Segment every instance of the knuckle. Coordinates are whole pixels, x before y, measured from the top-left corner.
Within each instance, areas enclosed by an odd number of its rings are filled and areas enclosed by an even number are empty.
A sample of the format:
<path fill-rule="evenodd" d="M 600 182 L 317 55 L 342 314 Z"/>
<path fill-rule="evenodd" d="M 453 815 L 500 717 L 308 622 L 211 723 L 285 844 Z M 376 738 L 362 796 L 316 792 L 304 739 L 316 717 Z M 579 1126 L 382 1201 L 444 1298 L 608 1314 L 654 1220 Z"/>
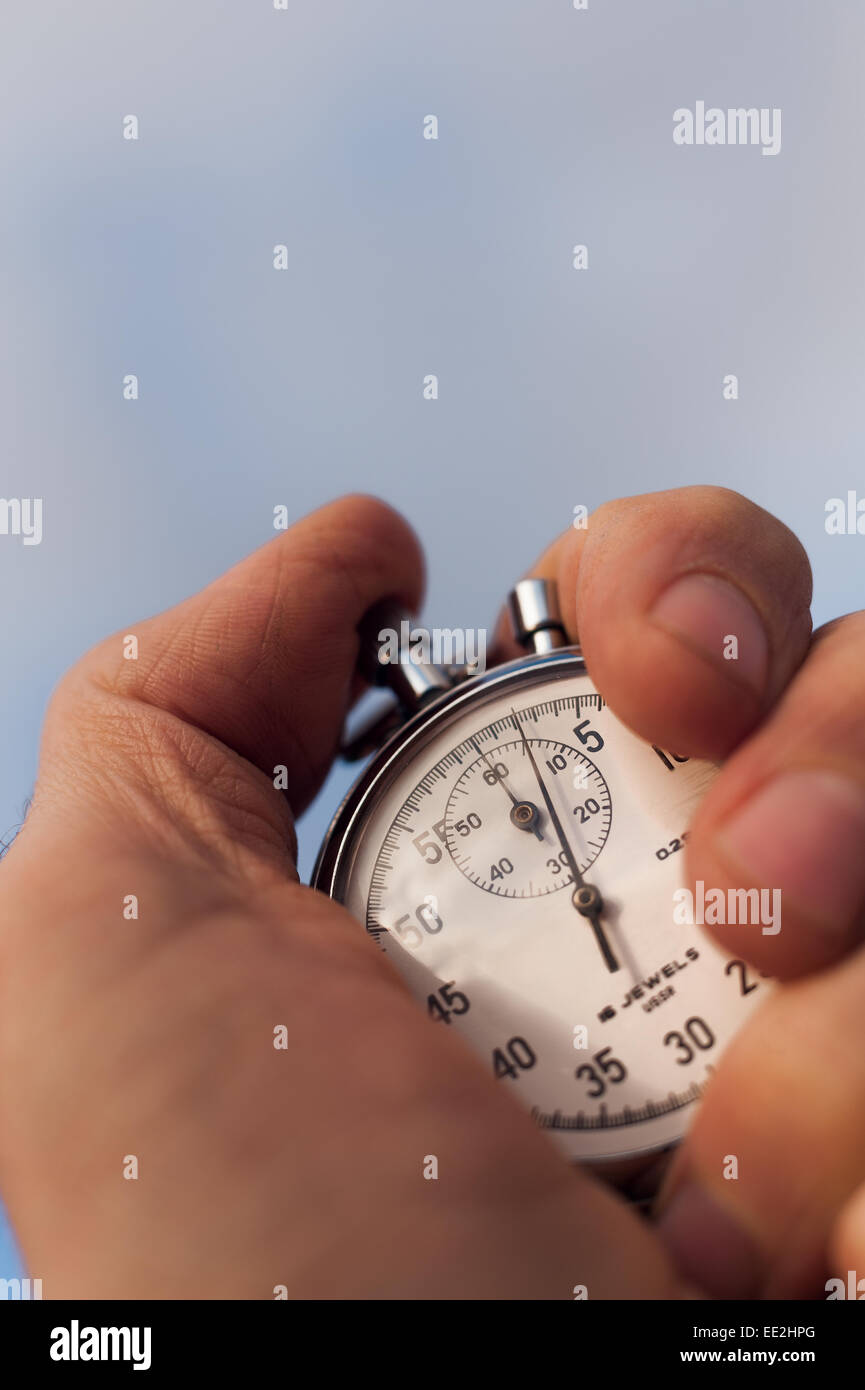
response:
<path fill-rule="evenodd" d="M 95 682 L 85 663 L 77 665 L 62 679 L 49 706 L 36 798 L 67 802 L 71 799 L 98 811 L 97 823 L 117 837 L 132 837 L 138 849 L 147 844 L 161 854 L 182 852 L 211 866 L 242 868 L 274 866 L 282 876 L 291 867 L 296 838 L 290 809 L 269 778 L 212 736 L 159 707 L 106 689 L 98 678 Z"/>

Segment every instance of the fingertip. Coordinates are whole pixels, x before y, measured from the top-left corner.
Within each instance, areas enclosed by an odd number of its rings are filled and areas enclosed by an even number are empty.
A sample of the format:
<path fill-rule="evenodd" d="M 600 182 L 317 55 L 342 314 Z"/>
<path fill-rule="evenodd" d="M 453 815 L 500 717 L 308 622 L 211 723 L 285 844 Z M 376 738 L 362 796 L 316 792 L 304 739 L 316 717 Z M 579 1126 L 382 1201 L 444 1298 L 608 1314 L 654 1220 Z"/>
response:
<path fill-rule="evenodd" d="M 594 682 L 616 715 L 641 738 L 687 756 L 718 760 L 724 758 L 753 726 L 759 710 L 759 697 L 665 631 L 639 619 L 608 626 L 589 615 L 581 625 L 581 646 Z"/>
<path fill-rule="evenodd" d="M 299 521 L 286 533 L 295 552 L 307 535 L 319 546 L 323 537 L 339 540 L 339 552 L 334 554 L 338 569 L 348 573 L 355 570 L 372 575 L 374 580 L 377 573 L 387 573 L 393 596 L 415 612 L 421 609 L 426 586 L 426 559 L 418 533 L 405 516 L 390 504 L 375 494 L 357 492 L 341 496 L 326 503 Z"/>
<path fill-rule="evenodd" d="M 810 573 L 801 546 L 783 524 L 739 495 L 721 488 L 687 488 L 605 504 L 591 517 L 581 545 L 562 546 L 559 595 L 568 623 L 577 631 L 590 673 L 612 709 L 642 738 L 674 747 L 685 755 L 723 758 L 751 731 L 806 654 L 810 632 Z"/>
<path fill-rule="evenodd" d="M 713 804 L 711 794 L 696 818 L 689 841 L 689 864 L 694 866 L 694 881 L 712 886 L 725 910 L 705 923 L 719 942 L 780 978 L 790 979 L 840 960 L 861 939 L 865 901 L 865 788 L 846 774 L 823 766 L 776 770 L 773 776 L 746 785 L 745 794 Z"/>

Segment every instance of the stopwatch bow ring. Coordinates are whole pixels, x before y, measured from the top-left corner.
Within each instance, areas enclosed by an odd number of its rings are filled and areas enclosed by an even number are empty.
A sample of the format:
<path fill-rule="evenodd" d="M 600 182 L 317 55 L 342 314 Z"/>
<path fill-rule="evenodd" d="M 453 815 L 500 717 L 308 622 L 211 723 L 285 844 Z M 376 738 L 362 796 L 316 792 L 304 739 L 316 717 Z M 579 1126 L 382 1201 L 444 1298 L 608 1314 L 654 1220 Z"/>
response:
<path fill-rule="evenodd" d="M 411 644 L 418 632 L 414 615 L 394 598 L 387 598 L 370 608 L 358 627 L 359 646 L 357 670 L 372 687 L 388 687 L 395 699 L 354 730 L 347 730 L 339 752 L 346 761 L 355 761 L 375 751 L 402 723 L 435 698 L 476 674 L 471 666 L 441 665 L 428 661 L 419 662 Z M 507 608 L 514 639 L 526 652 L 542 655 L 568 645 L 554 580 L 531 578 L 519 581 L 508 595 Z M 387 643 L 383 633 L 392 639 Z"/>

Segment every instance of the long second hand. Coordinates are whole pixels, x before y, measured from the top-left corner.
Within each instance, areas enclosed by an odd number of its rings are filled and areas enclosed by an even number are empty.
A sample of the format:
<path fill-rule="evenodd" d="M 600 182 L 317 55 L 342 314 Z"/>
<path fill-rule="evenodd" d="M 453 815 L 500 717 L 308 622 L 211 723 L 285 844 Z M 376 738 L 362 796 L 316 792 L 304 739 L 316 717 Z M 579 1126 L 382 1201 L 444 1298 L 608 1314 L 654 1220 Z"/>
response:
<path fill-rule="evenodd" d="M 513 723 L 522 740 L 524 749 L 530 760 L 550 818 L 571 870 L 575 884 L 574 905 L 581 914 L 590 920 L 602 956 L 609 970 L 613 972 L 619 969 L 600 920 L 603 903 L 599 890 L 593 885 L 586 884 L 580 872 L 574 855 L 541 775 L 522 726 L 512 708 Z M 582 906 L 578 900 L 582 898 Z"/>

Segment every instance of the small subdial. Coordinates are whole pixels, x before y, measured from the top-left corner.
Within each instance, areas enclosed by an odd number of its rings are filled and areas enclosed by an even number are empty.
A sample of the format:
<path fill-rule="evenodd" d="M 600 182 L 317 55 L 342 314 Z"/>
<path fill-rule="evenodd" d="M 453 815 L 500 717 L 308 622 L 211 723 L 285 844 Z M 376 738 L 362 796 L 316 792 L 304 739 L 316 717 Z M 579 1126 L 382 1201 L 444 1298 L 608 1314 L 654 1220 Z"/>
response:
<path fill-rule="evenodd" d="M 487 745 L 471 740 L 479 755 L 460 775 L 448 798 L 444 819 L 447 847 L 454 864 L 467 879 L 486 891 L 517 898 L 547 895 L 569 885 L 573 877 L 521 739 Z M 582 873 L 591 865 L 603 848 L 610 829 L 612 809 L 609 787 L 599 770 L 585 754 L 567 744 L 546 738 L 528 739 L 539 770 Z"/>

